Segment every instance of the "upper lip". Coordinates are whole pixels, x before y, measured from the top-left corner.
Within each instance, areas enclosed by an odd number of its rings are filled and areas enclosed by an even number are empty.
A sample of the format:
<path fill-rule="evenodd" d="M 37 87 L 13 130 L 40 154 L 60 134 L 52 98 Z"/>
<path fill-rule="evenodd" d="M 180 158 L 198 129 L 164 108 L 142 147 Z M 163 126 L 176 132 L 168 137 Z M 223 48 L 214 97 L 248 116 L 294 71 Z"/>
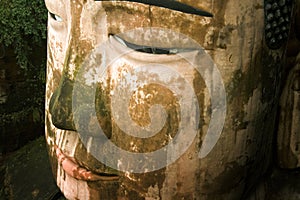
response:
<path fill-rule="evenodd" d="M 72 158 L 65 155 L 62 151 L 62 150 L 55 146 L 56 155 L 58 160 L 58 162 L 66 173 L 76 179 L 86 181 L 117 181 L 119 178 L 119 176 L 115 174 L 101 173 L 96 173 L 92 172 L 81 166 Z"/>
<path fill-rule="evenodd" d="M 212 15 L 211 13 L 194 7 L 174 0 L 119 0 L 121 1 L 125 1 L 141 3 L 145 4 L 150 5 L 167 8 L 169 9 L 178 11 L 190 14 L 193 14 L 201 16 L 209 17 L 213 17 L 213 13 Z M 110 0 L 94 0 L 97 1 L 112 1 Z"/>

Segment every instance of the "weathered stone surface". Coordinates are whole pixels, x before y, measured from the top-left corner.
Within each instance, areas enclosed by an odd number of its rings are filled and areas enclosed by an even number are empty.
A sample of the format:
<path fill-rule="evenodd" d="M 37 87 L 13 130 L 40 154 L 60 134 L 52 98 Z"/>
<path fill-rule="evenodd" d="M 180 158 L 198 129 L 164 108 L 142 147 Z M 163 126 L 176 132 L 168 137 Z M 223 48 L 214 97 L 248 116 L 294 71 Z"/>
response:
<path fill-rule="evenodd" d="M 280 108 L 280 113 L 278 135 L 277 139 L 278 149 L 278 157 L 279 165 L 283 168 L 289 168 L 291 169 L 300 167 L 300 61 L 300 55 L 299 53 L 296 63 L 295 67 L 290 71 L 286 84 L 281 97 Z"/>
<path fill-rule="evenodd" d="M 300 13 L 300 0 L 296 1 L 295 12 L 294 10 L 295 17 L 293 22 L 290 36 L 291 35 L 288 47 L 286 70 L 286 79 L 282 94 L 281 93 L 279 120 L 278 130 L 277 137 L 277 145 L 278 163 L 280 167 L 287 169 L 294 169 L 300 167 L 300 154 L 299 150 L 300 140 L 300 125 L 299 127 L 300 117 L 299 113 L 300 111 L 300 101 L 299 96 L 300 86 L 299 88 L 300 80 L 300 34 L 299 29 L 300 23 L 299 19 Z"/>
<path fill-rule="evenodd" d="M 194 199 L 241 199 L 266 171 L 272 158 L 272 150 L 276 115 L 281 82 L 282 66 L 285 56 L 285 48 L 271 50 L 266 46 L 264 38 L 264 0 L 249 1 L 229 0 L 216 3 L 208 0 L 199 2 L 188 0 L 182 2 L 204 9 L 214 14 L 214 18 L 208 18 L 186 14 L 143 4 L 125 2 L 65 1 L 45 1 L 50 12 L 48 38 L 48 61 L 46 103 L 46 137 L 54 175 L 58 185 L 69 199 Z M 211 57 L 220 72 L 226 89 L 227 101 L 227 112 L 224 128 L 218 143 L 205 158 L 199 159 L 198 155 L 206 137 L 212 112 L 209 108 L 211 104 L 209 92 L 202 79 L 211 78 L 213 73 L 208 70 L 203 77 L 194 71 L 181 68 L 172 61 L 173 55 L 156 55 L 134 52 L 132 58 L 124 56 L 124 60 L 108 69 L 107 76 L 98 86 L 96 101 L 97 117 L 87 120 L 85 125 L 90 135 L 79 138 L 78 127 L 74 126 L 74 112 L 92 111 L 90 105 L 79 107 L 72 111 L 72 96 L 76 79 L 84 62 L 101 66 L 106 60 L 105 54 L 101 53 L 94 57 L 88 57 L 90 52 L 113 36 L 140 27 L 165 28 L 184 34 L 199 43 Z M 197 130 L 197 136 L 188 150 L 175 162 L 165 168 L 152 172 L 137 174 L 130 171 L 124 172 L 109 168 L 94 157 L 91 150 L 94 145 L 105 146 L 91 125 L 99 121 L 107 137 L 118 146 L 136 153 L 161 147 L 158 141 L 169 142 L 177 128 L 176 123 L 179 119 L 177 113 L 181 106 L 172 98 L 176 95 L 167 90 L 150 84 L 139 91 L 145 95 L 132 94 L 131 104 L 121 104 L 113 106 L 113 91 L 118 87 L 117 83 L 124 76 L 132 79 L 124 88 L 134 85 L 134 76 L 130 70 L 145 60 L 150 59 L 173 65 L 173 70 L 178 70 L 191 84 L 201 108 Z M 135 120 L 136 124 L 146 126 L 149 122 L 149 108 L 163 97 L 162 102 L 169 117 L 165 126 L 151 144 L 126 136 L 126 132 L 119 127 L 112 113 L 114 109 L 129 110 L 130 116 Z M 174 47 L 188 48 L 186 43 L 167 34 L 153 34 L 149 40 L 149 32 L 137 34 L 122 39 L 140 45 L 169 48 Z M 118 175 L 120 181 L 86 181 L 97 176 Z M 88 87 L 80 90 L 82 96 L 89 96 Z M 172 151 L 160 155 L 165 158 L 172 157 Z M 81 176 L 84 169 L 95 175 Z M 112 42 L 109 42 L 115 52 L 119 47 Z M 157 98 L 143 98 L 151 95 L 158 92 Z M 172 83 L 176 82 L 173 76 L 170 81 L 164 83 Z M 125 160 L 122 153 L 117 152 L 121 159 Z M 192 59 L 197 60 L 199 55 L 192 55 Z M 130 129 L 131 124 L 122 123 Z M 156 76 L 162 78 L 164 72 Z M 131 162 L 138 165 L 137 159 Z M 89 142 L 88 146 L 84 145 L 85 141 Z M 157 116 L 158 121 L 163 117 Z M 62 18 L 56 18 L 55 14 Z"/>
<path fill-rule="evenodd" d="M 260 183 L 256 187 L 250 194 L 247 198 L 244 199 L 249 200 L 299 200 L 300 198 L 300 180 L 299 182 L 300 175 L 300 171 L 298 170 L 290 171 L 292 170 L 284 170 L 276 168 L 274 168 Z"/>
<path fill-rule="evenodd" d="M 44 137 L 41 137 L 8 156 L 2 163 L 0 167 L 0 199 L 7 200 L 41 199 L 48 199 L 52 196 L 59 191 L 52 176 L 51 169 L 45 145 L 45 141 Z"/>
<path fill-rule="evenodd" d="M 21 200 L 28 199 L 49 200 L 57 194 L 53 200 L 65 200 L 65 198 L 58 193 L 59 191 L 52 175 L 49 162 L 44 138 L 40 138 L 25 146 L 25 147 L 15 152 L 8 157 L 0 168 L 0 200 Z M 265 176 L 257 186 L 255 190 L 250 192 L 248 196 L 243 199 L 250 200 L 299 200 L 300 194 L 300 174 L 299 170 L 285 170 L 274 168 Z M 157 189 L 155 185 L 150 189 L 149 199 L 156 194 Z M 93 185 L 98 188 L 97 184 Z"/>

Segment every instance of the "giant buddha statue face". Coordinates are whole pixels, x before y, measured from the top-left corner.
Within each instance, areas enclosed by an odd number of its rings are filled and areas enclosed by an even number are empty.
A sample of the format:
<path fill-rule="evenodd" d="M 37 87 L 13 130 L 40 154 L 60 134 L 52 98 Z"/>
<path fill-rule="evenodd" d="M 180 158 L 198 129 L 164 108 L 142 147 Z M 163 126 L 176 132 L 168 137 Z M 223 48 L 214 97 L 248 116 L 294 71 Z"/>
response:
<path fill-rule="evenodd" d="M 275 87 L 279 80 L 284 49 L 281 45 L 286 35 L 277 35 L 264 27 L 270 23 L 264 20 L 268 14 L 273 12 L 271 7 L 266 12 L 266 5 L 274 6 L 272 1 L 247 0 L 242 3 L 238 0 L 214 1 L 209 0 L 197 1 L 188 0 L 174 1 L 164 0 L 142 1 L 45 0 L 49 12 L 48 27 L 48 47 L 46 109 L 46 136 L 53 174 L 59 187 L 68 199 L 239 199 L 250 190 L 269 165 L 273 136 L 274 122 L 279 89 Z M 277 7 L 282 11 L 286 5 L 285 1 Z"/>

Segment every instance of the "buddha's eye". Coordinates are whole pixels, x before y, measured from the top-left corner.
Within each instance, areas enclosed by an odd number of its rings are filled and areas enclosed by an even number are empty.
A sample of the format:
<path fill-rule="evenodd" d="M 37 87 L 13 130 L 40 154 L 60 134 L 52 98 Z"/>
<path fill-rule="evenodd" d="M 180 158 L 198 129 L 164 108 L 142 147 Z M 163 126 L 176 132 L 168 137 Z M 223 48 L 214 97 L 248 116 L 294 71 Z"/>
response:
<path fill-rule="evenodd" d="M 131 43 L 125 40 L 118 36 L 111 36 L 115 38 L 115 39 L 125 46 L 139 52 L 147 53 L 152 54 L 173 54 L 177 53 L 177 50 L 175 49 L 167 48 L 163 48 L 151 46 L 138 45 L 138 44 Z"/>
<path fill-rule="evenodd" d="M 209 12 L 199 9 L 184 3 L 179 2 L 181 1 L 171 0 L 119 0 L 121 1 L 125 1 L 141 3 L 149 5 L 151 5 L 166 8 L 173 10 L 179 11 L 185 13 L 193 14 L 201 16 L 209 17 L 213 17 L 213 14 Z M 94 0 L 97 1 L 113 1 L 111 0 Z"/>
<path fill-rule="evenodd" d="M 52 19 L 53 19 L 58 22 L 62 22 L 63 20 L 61 17 L 53 13 L 49 12 L 50 15 Z"/>
<path fill-rule="evenodd" d="M 167 55 L 171 54 L 175 54 L 185 52 L 193 51 L 196 49 L 192 47 L 184 47 L 179 48 L 175 47 L 174 48 L 166 47 L 158 47 L 154 46 L 142 45 L 132 43 L 125 40 L 119 36 L 115 35 L 109 35 L 114 38 L 123 45 L 136 51 L 144 53 L 153 54 L 167 54 Z"/>

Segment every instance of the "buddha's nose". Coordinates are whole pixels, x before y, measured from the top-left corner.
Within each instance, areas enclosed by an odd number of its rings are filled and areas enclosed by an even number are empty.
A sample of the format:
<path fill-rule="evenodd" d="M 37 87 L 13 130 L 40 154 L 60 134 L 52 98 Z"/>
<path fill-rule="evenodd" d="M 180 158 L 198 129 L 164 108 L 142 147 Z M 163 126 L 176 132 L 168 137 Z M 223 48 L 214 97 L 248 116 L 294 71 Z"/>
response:
<path fill-rule="evenodd" d="M 73 91 L 74 81 L 67 78 L 67 76 L 63 74 L 58 88 L 56 89 L 52 95 L 50 102 L 49 108 L 52 118 L 52 122 L 57 128 L 67 130 L 74 130 L 75 132 L 75 127 L 73 119 L 72 108 L 72 93 Z"/>

